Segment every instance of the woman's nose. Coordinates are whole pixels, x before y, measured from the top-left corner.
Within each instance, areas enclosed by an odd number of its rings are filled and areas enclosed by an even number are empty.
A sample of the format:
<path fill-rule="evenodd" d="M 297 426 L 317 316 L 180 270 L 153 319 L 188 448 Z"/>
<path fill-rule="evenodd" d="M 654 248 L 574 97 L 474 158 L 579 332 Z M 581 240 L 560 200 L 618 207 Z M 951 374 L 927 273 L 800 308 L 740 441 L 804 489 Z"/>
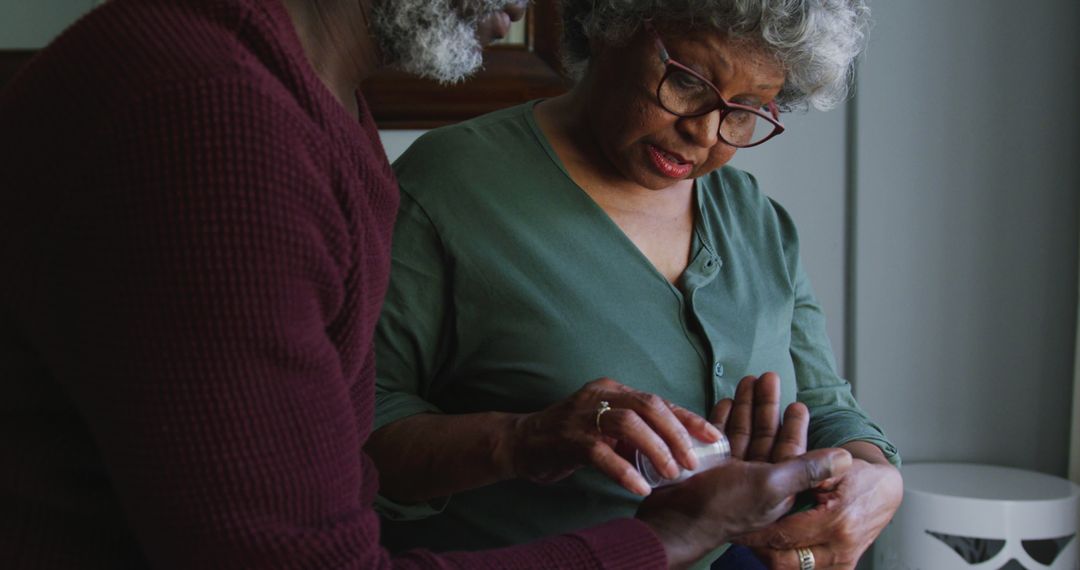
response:
<path fill-rule="evenodd" d="M 718 109 L 706 114 L 694 117 L 684 117 L 679 120 L 676 127 L 681 131 L 683 135 L 696 145 L 705 148 L 711 148 L 720 142 L 719 136 L 720 114 L 720 110 Z"/>

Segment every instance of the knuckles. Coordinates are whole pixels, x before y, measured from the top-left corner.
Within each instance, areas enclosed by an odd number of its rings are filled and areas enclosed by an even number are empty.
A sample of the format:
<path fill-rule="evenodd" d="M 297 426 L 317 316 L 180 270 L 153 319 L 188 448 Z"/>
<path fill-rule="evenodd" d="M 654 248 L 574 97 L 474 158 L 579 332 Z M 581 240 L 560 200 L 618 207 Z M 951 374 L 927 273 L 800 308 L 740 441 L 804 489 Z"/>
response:
<path fill-rule="evenodd" d="M 624 414 L 621 414 L 620 420 L 620 424 L 629 429 L 638 430 L 645 428 L 647 424 L 641 417 L 639 414 L 631 410 L 627 410 Z"/>
<path fill-rule="evenodd" d="M 795 542 L 793 537 L 786 531 L 782 529 L 776 529 L 769 533 L 765 544 L 770 550 L 779 551 L 790 550 Z"/>
<path fill-rule="evenodd" d="M 584 385 L 584 389 L 599 390 L 597 389 L 608 390 L 616 388 L 620 386 L 616 381 L 608 377 L 602 377 L 588 382 Z"/>
<path fill-rule="evenodd" d="M 662 414 L 669 410 L 666 403 L 661 397 L 654 394 L 647 393 L 643 393 L 640 398 L 644 406 L 651 411 L 658 414 Z"/>
<path fill-rule="evenodd" d="M 590 462 L 595 464 L 600 462 L 603 458 L 607 449 L 607 446 L 599 440 L 595 440 L 589 444 L 586 450 L 586 455 Z"/>

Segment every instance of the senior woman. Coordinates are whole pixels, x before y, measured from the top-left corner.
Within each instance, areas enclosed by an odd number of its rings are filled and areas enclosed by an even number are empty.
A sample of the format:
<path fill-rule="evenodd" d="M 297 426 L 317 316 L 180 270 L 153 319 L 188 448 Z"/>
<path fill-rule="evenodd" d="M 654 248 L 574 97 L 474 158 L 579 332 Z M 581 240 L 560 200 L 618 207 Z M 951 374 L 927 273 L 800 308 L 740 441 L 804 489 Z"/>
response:
<path fill-rule="evenodd" d="M 471 548 L 517 543 L 632 513 L 647 490 L 641 477 L 612 448 L 627 442 L 643 450 L 669 474 L 689 465 L 687 437 L 713 438 L 694 413 L 726 416 L 740 378 L 776 372 L 783 405 L 798 400 L 810 408 L 810 447 L 845 447 L 857 458 L 847 475 L 817 493 L 817 506 L 742 540 L 774 568 L 851 567 L 892 516 L 903 493 L 896 450 L 858 406 L 834 365 L 822 314 L 801 263 L 797 233 L 787 213 L 758 190 L 753 176 L 726 166 L 738 148 L 755 146 L 783 133 L 779 109 L 832 106 L 843 98 L 868 15 L 862 0 L 563 0 L 565 57 L 578 82 L 567 95 L 508 109 L 425 135 L 396 164 L 403 199 L 395 233 L 391 283 L 377 334 L 377 420 L 368 449 L 380 467 L 387 541 L 400 547 Z"/>

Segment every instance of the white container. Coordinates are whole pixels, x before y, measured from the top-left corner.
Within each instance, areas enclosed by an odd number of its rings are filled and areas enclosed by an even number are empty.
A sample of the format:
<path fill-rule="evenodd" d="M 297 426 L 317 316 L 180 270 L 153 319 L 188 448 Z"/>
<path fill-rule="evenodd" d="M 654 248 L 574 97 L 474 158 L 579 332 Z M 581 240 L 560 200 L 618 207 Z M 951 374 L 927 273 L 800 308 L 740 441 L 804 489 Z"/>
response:
<path fill-rule="evenodd" d="M 730 456 L 730 445 L 726 437 L 722 433 L 720 439 L 713 443 L 707 443 L 696 440 L 692 450 L 698 461 L 698 468 L 693 470 L 682 469 L 677 477 L 673 479 L 666 478 L 659 473 L 649 458 L 639 450 L 635 451 L 635 463 L 638 470 L 649 485 L 654 488 L 665 486 L 681 482 L 696 474 L 716 466 Z"/>
<path fill-rule="evenodd" d="M 983 465 L 951 463 L 908 464 L 902 470 L 905 488 L 904 499 L 893 520 L 878 539 L 874 549 L 874 570 L 954 570 L 980 569 L 993 570 L 1080 570 L 1077 523 L 1080 506 L 1080 488 L 1065 479 L 1018 469 Z"/>

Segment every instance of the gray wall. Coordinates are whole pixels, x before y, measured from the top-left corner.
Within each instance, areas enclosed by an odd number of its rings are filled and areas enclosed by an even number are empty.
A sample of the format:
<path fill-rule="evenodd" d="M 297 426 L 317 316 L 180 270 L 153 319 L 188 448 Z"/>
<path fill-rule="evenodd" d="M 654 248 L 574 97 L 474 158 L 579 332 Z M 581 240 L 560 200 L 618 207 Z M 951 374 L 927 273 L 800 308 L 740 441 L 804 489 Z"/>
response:
<path fill-rule="evenodd" d="M 761 146 L 738 151 L 731 164 L 754 174 L 762 190 L 779 203 L 790 213 L 798 228 L 803 262 L 827 318 L 827 325 L 840 371 L 844 375 L 845 337 L 845 133 L 847 122 L 843 107 L 826 112 L 812 111 L 782 116 L 786 129 L 782 135 Z"/>
<path fill-rule="evenodd" d="M 0 49 L 38 48 L 46 44 L 68 25 L 100 2 L 99 0 L 0 0 Z"/>
<path fill-rule="evenodd" d="M 1077 292 L 1077 210 L 1080 187 L 1080 115 L 1080 41 L 1075 31 L 1080 5 L 1076 0 L 1009 1 L 880 0 L 873 3 L 876 26 L 858 79 L 855 326 L 855 377 L 861 402 L 886 425 L 907 461 L 948 460 L 994 463 L 1065 475 L 1067 459 Z"/>

